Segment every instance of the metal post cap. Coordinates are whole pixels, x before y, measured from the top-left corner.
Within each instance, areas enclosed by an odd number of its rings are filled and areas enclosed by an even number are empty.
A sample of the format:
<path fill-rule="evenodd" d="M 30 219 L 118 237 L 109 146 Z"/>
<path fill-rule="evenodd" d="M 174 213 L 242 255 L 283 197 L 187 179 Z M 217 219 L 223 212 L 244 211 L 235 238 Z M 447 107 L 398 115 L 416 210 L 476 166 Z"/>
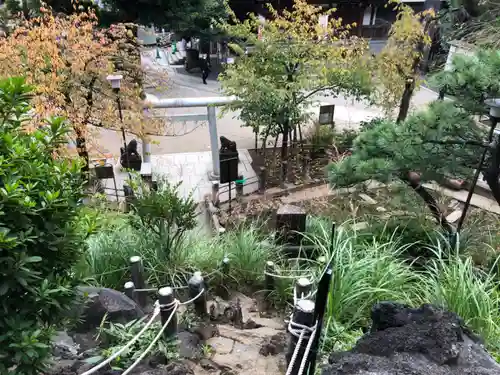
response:
<path fill-rule="evenodd" d="M 141 261 L 141 257 L 139 256 L 134 256 L 130 257 L 130 262 L 132 263 L 136 263 Z"/>
<path fill-rule="evenodd" d="M 160 296 L 164 297 L 169 296 L 173 294 L 173 289 L 170 287 L 163 287 L 158 290 L 159 297 Z"/>
<path fill-rule="evenodd" d="M 189 279 L 188 283 L 189 285 L 193 285 L 202 284 L 204 280 L 203 279 L 201 272 L 197 271 L 198 272 L 194 272 L 193 276 Z"/>
<path fill-rule="evenodd" d="M 310 279 L 304 277 L 300 277 L 296 282 L 296 285 L 300 287 L 307 287 L 311 285 L 312 285 L 312 283 Z"/>
<path fill-rule="evenodd" d="M 313 301 L 305 299 L 301 299 L 303 300 L 299 300 L 296 305 L 296 309 L 301 311 L 305 313 L 313 313 L 315 308 L 315 304 Z"/>

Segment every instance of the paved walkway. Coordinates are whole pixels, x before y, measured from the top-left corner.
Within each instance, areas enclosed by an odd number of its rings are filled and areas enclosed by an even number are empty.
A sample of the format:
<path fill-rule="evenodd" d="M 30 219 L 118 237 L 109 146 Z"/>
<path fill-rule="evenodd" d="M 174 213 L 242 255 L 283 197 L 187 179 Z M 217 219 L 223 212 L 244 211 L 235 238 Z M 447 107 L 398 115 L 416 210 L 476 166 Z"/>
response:
<path fill-rule="evenodd" d="M 196 202 L 203 202 L 205 194 L 211 194 L 212 184 L 209 178 L 209 174 L 212 170 L 212 161 L 210 152 L 191 152 L 187 153 L 177 153 L 157 155 L 152 155 L 151 159 L 152 171 L 155 178 L 160 179 L 164 178 L 174 184 L 181 182 L 179 189 L 180 195 L 186 198 L 191 194 L 193 198 Z M 239 151 L 240 164 L 239 165 L 239 173 L 247 180 L 244 186 L 244 194 L 250 194 L 258 189 L 257 177 L 253 169 L 250 164 L 252 160 L 247 150 L 243 149 Z M 107 162 L 114 165 L 114 170 L 117 186 L 119 190 L 119 199 L 123 200 L 123 184 L 128 178 L 128 174 L 122 171 L 120 166 L 115 159 L 111 159 Z M 112 179 L 102 180 L 112 201 L 114 192 L 114 183 Z M 229 196 L 227 183 L 220 186 L 220 194 L 219 199 L 223 202 L 227 201 Z M 232 186 L 232 196 L 235 197 L 234 184 Z"/>

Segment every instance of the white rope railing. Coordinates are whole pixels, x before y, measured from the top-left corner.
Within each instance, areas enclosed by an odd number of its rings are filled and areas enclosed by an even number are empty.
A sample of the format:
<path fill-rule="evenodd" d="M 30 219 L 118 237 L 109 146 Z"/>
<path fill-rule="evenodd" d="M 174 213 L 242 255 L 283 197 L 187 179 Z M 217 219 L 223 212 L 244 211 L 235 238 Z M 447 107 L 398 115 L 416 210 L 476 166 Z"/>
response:
<path fill-rule="evenodd" d="M 298 338 L 297 342 L 288 367 L 285 375 L 290 375 L 295 365 L 299 351 L 303 340 L 309 340 L 303 356 L 299 370 L 298 375 L 301 375 L 305 368 L 307 362 L 307 358 L 311 349 L 314 339 L 316 332 L 317 323 L 311 327 L 300 324 L 293 321 L 293 316 L 291 316 L 288 325 L 288 330 L 290 334 Z"/>
<path fill-rule="evenodd" d="M 303 372 L 307 363 L 307 360 L 309 356 L 309 353 L 311 349 L 317 332 L 316 328 L 316 324 L 314 328 L 314 329 L 311 333 L 308 343 L 304 352 L 300 367 L 298 373 L 298 375 L 302 375 Z"/>
<path fill-rule="evenodd" d="M 144 358 L 151 350 L 160 338 L 170 322 L 172 318 L 176 312 L 178 307 L 180 303 L 179 304 L 178 300 L 174 300 L 172 304 L 176 305 L 175 306 L 171 313 L 169 317 L 158 333 L 154 338 L 150 344 L 144 351 L 137 359 L 127 370 L 122 373 L 122 375 L 126 375 L 130 373 Z"/>
<path fill-rule="evenodd" d="M 80 375 L 90 375 L 96 372 L 100 369 L 108 364 L 118 357 L 122 353 L 133 345 L 138 339 L 151 325 L 160 312 L 160 308 L 159 304 L 155 304 L 155 308 L 152 315 L 150 319 L 142 329 L 124 346 L 105 360 L 89 370 Z"/>
<path fill-rule="evenodd" d="M 150 344 L 130 367 L 123 372 L 122 375 L 126 375 L 130 373 L 144 358 L 151 350 L 160 338 L 175 314 L 180 305 L 186 305 L 191 303 L 198 299 L 205 291 L 204 287 L 196 296 L 185 302 L 181 302 L 177 299 L 174 299 L 171 303 L 164 305 L 160 305 L 158 300 L 155 303 L 155 308 L 150 319 L 142 329 L 124 346 L 105 360 L 89 370 L 80 375 L 89 375 L 93 374 L 114 360 L 122 353 L 133 345 L 142 334 L 150 327 L 154 320 L 159 314 L 162 308 L 169 308 L 174 307 L 169 317 L 156 336 L 155 336 Z"/>

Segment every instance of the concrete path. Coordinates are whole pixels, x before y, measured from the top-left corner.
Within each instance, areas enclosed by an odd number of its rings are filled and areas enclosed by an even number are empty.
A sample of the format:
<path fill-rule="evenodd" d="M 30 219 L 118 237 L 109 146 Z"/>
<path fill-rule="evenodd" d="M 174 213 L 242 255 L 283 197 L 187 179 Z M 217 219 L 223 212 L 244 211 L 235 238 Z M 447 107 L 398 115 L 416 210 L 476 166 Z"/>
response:
<path fill-rule="evenodd" d="M 210 152 L 189 152 L 187 153 L 178 153 L 155 155 L 151 155 L 151 161 L 153 176 L 158 179 L 167 179 L 170 183 L 175 184 L 180 182 L 179 191 L 182 197 L 187 198 L 190 194 L 196 202 L 203 202 L 205 194 L 211 194 L 212 184 L 209 178 L 209 174 L 212 170 L 212 161 Z M 239 156 L 240 160 L 239 167 L 239 174 L 243 175 L 246 180 L 244 187 L 244 194 L 250 194 L 258 190 L 257 177 L 253 169 L 250 164 L 252 160 L 247 149 L 239 149 Z M 109 159 L 106 163 L 114 165 L 114 170 L 118 191 L 119 200 L 123 200 L 123 184 L 128 178 L 128 174 L 122 171 L 120 166 L 116 159 Z M 112 179 L 103 180 L 104 185 L 111 200 L 116 199 L 114 196 L 114 183 Z M 219 198 L 221 202 L 226 202 L 229 196 L 227 183 L 220 186 L 220 193 Z M 235 198 L 234 184 L 232 184 L 232 197 Z"/>

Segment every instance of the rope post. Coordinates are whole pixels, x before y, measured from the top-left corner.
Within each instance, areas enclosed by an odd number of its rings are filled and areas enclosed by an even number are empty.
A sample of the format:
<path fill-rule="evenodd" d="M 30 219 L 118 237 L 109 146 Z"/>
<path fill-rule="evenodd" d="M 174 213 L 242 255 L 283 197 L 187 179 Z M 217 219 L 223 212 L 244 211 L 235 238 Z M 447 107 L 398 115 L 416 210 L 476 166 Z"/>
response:
<path fill-rule="evenodd" d="M 197 297 L 201 293 L 204 288 L 205 290 L 205 284 L 201 272 L 194 272 L 193 276 L 192 276 L 188 282 L 189 295 L 190 299 Z M 202 294 L 192 302 L 194 306 L 196 312 L 200 317 L 204 317 L 207 313 L 206 289 Z"/>
<path fill-rule="evenodd" d="M 177 317 L 175 311 L 177 307 L 175 303 L 174 290 L 170 287 L 164 287 L 158 290 L 158 298 L 160 305 L 160 312 L 162 325 L 164 325 L 170 317 L 171 314 L 174 314 L 166 328 L 164 332 L 164 338 L 168 339 L 176 335 L 177 331 Z"/>
<path fill-rule="evenodd" d="M 131 206 L 132 203 L 134 198 L 134 194 L 133 189 L 129 186 L 124 184 L 123 187 L 125 202 L 125 213 L 126 213 L 130 212 Z"/>
<path fill-rule="evenodd" d="M 275 288 L 275 282 L 273 274 L 275 274 L 275 266 L 274 262 L 270 261 L 266 261 L 265 275 L 265 279 L 266 299 L 270 296 L 272 292 Z"/>
<path fill-rule="evenodd" d="M 259 172 L 259 182 L 258 193 L 260 194 L 264 194 L 265 192 L 266 184 L 267 172 L 265 167 L 261 166 Z"/>
<path fill-rule="evenodd" d="M 236 197 L 236 198 L 239 203 L 241 203 L 243 199 L 243 192 L 244 184 L 243 180 L 244 176 L 239 174 L 238 179 L 235 183 Z"/>
<path fill-rule="evenodd" d="M 228 300 L 230 296 L 229 295 L 229 290 L 227 286 L 225 285 L 227 285 L 229 281 L 230 269 L 230 261 L 228 257 L 226 255 L 222 261 L 222 281 L 223 298 L 227 299 Z"/>
<path fill-rule="evenodd" d="M 333 271 L 330 265 L 328 265 L 323 275 L 318 284 L 318 287 L 316 295 L 316 299 L 314 315 L 313 321 L 317 322 L 316 329 L 316 334 L 313 340 L 310 353 L 309 374 L 314 374 L 316 369 L 316 365 L 319 343 L 322 329 L 323 325 L 323 320 L 326 308 L 333 272 Z"/>
<path fill-rule="evenodd" d="M 212 204 L 216 207 L 218 207 L 220 202 L 219 199 L 219 182 L 217 181 L 212 181 Z"/>
<path fill-rule="evenodd" d="M 229 276 L 230 268 L 230 261 L 228 257 L 227 256 L 223 258 L 222 263 L 222 272 L 224 277 L 226 278 Z"/>
<path fill-rule="evenodd" d="M 293 325 L 300 325 L 308 327 L 313 327 L 314 323 L 314 313 L 315 305 L 313 301 L 306 299 L 302 299 L 297 301 L 292 315 L 292 319 L 289 326 L 290 342 L 286 356 L 287 368 L 288 368 L 287 375 L 301 375 L 299 372 L 300 366 L 303 359 L 310 335 L 310 331 L 306 331 L 300 343 L 299 341 L 303 328 L 297 328 Z M 296 356 L 293 354 L 297 350 Z"/>
<path fill-rule="evenodd" d="M 129 281 L 124 284 L 124 292 L 126 296 L 133 300 L 135 300 L 135 286 L 133 282 L 131 281 Z"/>
<path fill-rule="evenodd" d="M 145 285 L 144 270 L 141 257 L 139 256 L 132 256 L 130 259 L 130 268 L 132 281 L 134 285 L 138 289 L 145 289 Z M 142 307 L 146 306 L 147 300 L 147 295 L 142 292 L 136 293 L 136 297 L 138 304 Z"/>
<path fill-rule="evenodd" d="M 312 282 L 308 278 L 302 277 L 296 281 L 295 288 L 295 292 L 297 300 L 309 298 L 309 294 L 311 293 L 312 289 Z"/>

